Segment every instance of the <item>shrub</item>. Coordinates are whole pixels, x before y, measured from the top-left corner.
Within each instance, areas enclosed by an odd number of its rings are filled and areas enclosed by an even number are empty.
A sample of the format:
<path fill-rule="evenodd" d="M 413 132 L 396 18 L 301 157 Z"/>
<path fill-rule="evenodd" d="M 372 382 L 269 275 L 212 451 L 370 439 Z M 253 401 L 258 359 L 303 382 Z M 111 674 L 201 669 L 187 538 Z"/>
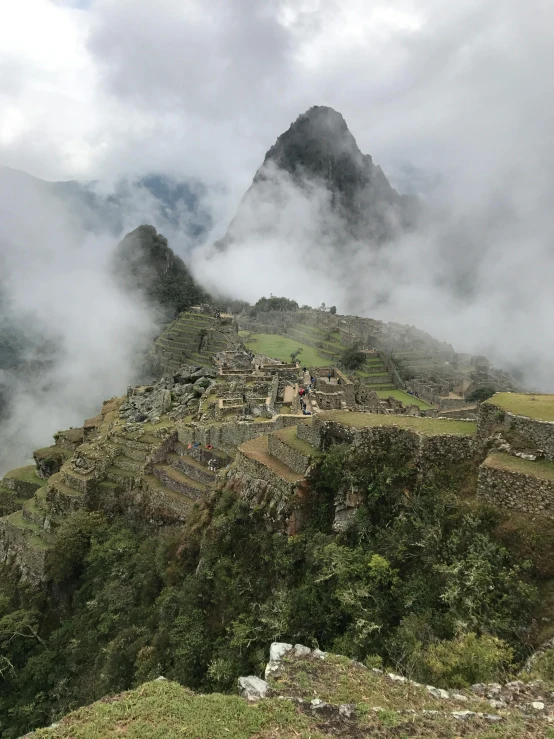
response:
<path fill-rule="evenodd" d="M 495 394 L 495 389 L 491 386 L 485 386 L 478 388 L 466 397 L 467 401 L 479 403 L 487 400 Z"/>
<path fill-rule="evenodd" d="M 340 363 L 343 368 L 352 371 L 360 368 L 365 363 L 365 355 L 361 352 L 359 344 L 354 344 L 346 349 L 341 356 Z"/>
<path fill-rule="evenodd" d="M 451 640 L 440 641 L 432 644 L 421 653 L 419 666 L 420 678 L 433 685 L 455 686 L 464 687 L 480 682 L 495 682 L 504 678 L 513 657 L 513 651 L 503 640 L 489 635 L 478 636 L 473 633 L 464 633 Z"/>

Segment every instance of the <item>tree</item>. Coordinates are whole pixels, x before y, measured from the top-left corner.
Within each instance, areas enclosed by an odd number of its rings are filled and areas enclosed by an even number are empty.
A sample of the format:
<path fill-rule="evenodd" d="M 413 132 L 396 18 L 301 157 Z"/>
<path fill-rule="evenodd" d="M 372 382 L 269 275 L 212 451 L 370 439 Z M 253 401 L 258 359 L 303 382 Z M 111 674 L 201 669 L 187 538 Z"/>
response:
<path fill-rule="evenodd" d="M 329 312 L 333 315 L 335 315 L 337 311 L 337 310 L 336 306 L 331 306 L 329 310 Z"/>
<path fill-rule="evenodd" d="M 365 355 L 361 350 L 359 344 L 353 344 L 344 351 L 341 357 L 340 362 L 342 367 L 348 370 L 355 370 L 360 368 L 365 363 Z"/>
<path fill-rule="evenodd" d="M 297 302 L 284 297 L 277 297 L 272 295 L 270 298 L 262 297 L 254 304 L 254 313 L 258 312 L 281 311 L 296 311 L 299 307 Z"/>
<path fill-rule="evenodd" d="M 467 401 L 479 403 L 487 400 L 495 394 L 495 389 L 491 386 L 483 386 L 478 388 L 466 397 Z"/>
<path fill-rule="evenodd" d="M 296 360 L 299 355 L 303 350 L 302 348 L 297 348 L 295 351 L 290 354 L 291 359 L 293 363 L 297 361 Z"/>

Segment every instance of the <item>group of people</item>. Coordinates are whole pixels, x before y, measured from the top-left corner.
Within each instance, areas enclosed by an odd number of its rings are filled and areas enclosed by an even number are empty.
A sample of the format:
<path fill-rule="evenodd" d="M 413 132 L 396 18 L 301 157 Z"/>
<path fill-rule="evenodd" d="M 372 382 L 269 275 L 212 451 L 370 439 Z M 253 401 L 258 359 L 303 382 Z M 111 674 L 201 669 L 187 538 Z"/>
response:
<path fill-rule="evenodd" d="M 420 397 L 418 392 L 417 391 L 413 391 L 408 389 L 407 392 L 409 395 L 413 395 L 413 396 L 418 398 Z"/>
<path fill-rule="evenodd" d="M 303 415 L 311 415 L 311 412 L 307 410 L 307 406 L 305 401 L 304 399 L 306 395 L 306 389 L 302 387 L 299 390 L 300 403 L 300 407 L 302 411 Z M 309 388 L 308 388 L 308 394 L 309 392 Z"/>
<path fill-rule="evenodd" d="M 191 452 L 191 456 L 195 458 L 199 457 L 198 453 L 201 449 L 201 444 L 197 442 L 193 444 L 189 443 L 187 446 L 187 450 Z M 215 472 L 217 470 L 217 466 L 218 462 L 216 458 L 210 458 L 207 463 L 208 470 Z M 209 443 L 205 445 L 205 450 L 209 451 L 213 449 L 213 445 Z"/>

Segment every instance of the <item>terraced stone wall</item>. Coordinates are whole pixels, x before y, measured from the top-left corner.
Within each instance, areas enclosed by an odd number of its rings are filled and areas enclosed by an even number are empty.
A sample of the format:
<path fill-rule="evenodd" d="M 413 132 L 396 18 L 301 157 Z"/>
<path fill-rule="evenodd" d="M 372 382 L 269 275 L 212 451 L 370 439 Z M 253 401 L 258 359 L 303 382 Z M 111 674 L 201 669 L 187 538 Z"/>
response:
<path fill-rule="evenodd" d="M 19 567 L 24 578 L 36 584 L 40 584 L 45 578 L 47 549 L 38 542 L 34 543 L 34 538 L 24 528 L 12 526 L 4 519 L 0 519 L 0 562 L 5 563 L 12 562 Z"/>
<path fill-rule="evenodd" d="M 446 462 L 456 462 L 483 457 L 484 452 L 481 441 L 475 437 L 450 434 L 423 435 L 415 431 L 394 426 L 377 426 L 358 429 L 334 422 L 320 420 L 316 416 L 314 420 L 313 439 L 319 432 L 320 440 L 319 448 L 326 450 L 334 444 L 353 444 L 364 449 L 370 455 L 394 450 L 398 453 L 412 458 L 423 470 L 428 465 L 434 465 Z"/>
<path fill-rule="evenodd" d="M 534 419 L 524 416 L 516 415 L 497 406 L 492 402 L 481 403 L 479 411 L 478 424 L 478 436 L 485 438 L 498 431 L 508 431 L 516 433 L 529 444 L 530 448 L 542 450 L 546 459 L 554 461 L 554 422 L 543 421 Z"/>
<path fill-rule="evenodd" d="M 554 481 L 486 465 L 480 467 L 479 471 L 477 493 L 478 497 L 494 506 L 554 518 Z"/>
<path fill-rule="evenodd" d="M 317 449 L 321 449 L 321 440 L 320 427 L 314 424 L 314 417 L 310 421 L 298 425 L 297 432 L 298 438 L 308 443 Z"/>
<path fill-rule="evenodd" d="M 285 443 L 277 436 L 271 433 L 268 437 L 268 450 L 270 454 L 280 460 L 294 471 L 302 475 L 306 473 L 308 467 L 309 461 L 300 451 Z"/>
<path fill-rule="evenodd" d="M 190 426 L 183 426 L 178 429 L 178 441 L 185 445 L 197 443 L 202 445 L 211 444 L 217 448 L 224 448 L 236 447 L 245 442 L 276 430 L 295 425 L 299 422 L 298 417 L 283 415 L 274 420 L 261 423 L 240 421 L 233 421 L 200 427 Z"/>

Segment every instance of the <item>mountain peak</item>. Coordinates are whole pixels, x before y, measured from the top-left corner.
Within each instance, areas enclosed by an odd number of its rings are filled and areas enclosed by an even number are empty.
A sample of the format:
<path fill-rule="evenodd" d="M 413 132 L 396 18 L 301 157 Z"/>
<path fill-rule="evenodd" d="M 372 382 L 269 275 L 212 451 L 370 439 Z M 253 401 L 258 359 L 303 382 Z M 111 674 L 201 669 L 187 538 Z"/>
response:
<path fill-rule="evenodd" d="M 322 227 L 326 235 L 332 233 L 338 245 L 352 240 L 366 242 L 376 246 L 392 239 L 399 230 L 410 226 L 418 210 L 412 198 L 400 195 L 390 184 L 381 168 L 373 163 L 372 157 L 362 153 L 342 114 L 328 106 L 313 106 L 297 118 L 268 151 L 237 211 L 224 238 L 217 245 L 224 247 L 234 242 L 269 236 L 293 233 L 299 210 L 298 203 L 319 199 L 324 206 L 326 222 Z M 315 220 L 320 220 L 315 204 Z"/>

